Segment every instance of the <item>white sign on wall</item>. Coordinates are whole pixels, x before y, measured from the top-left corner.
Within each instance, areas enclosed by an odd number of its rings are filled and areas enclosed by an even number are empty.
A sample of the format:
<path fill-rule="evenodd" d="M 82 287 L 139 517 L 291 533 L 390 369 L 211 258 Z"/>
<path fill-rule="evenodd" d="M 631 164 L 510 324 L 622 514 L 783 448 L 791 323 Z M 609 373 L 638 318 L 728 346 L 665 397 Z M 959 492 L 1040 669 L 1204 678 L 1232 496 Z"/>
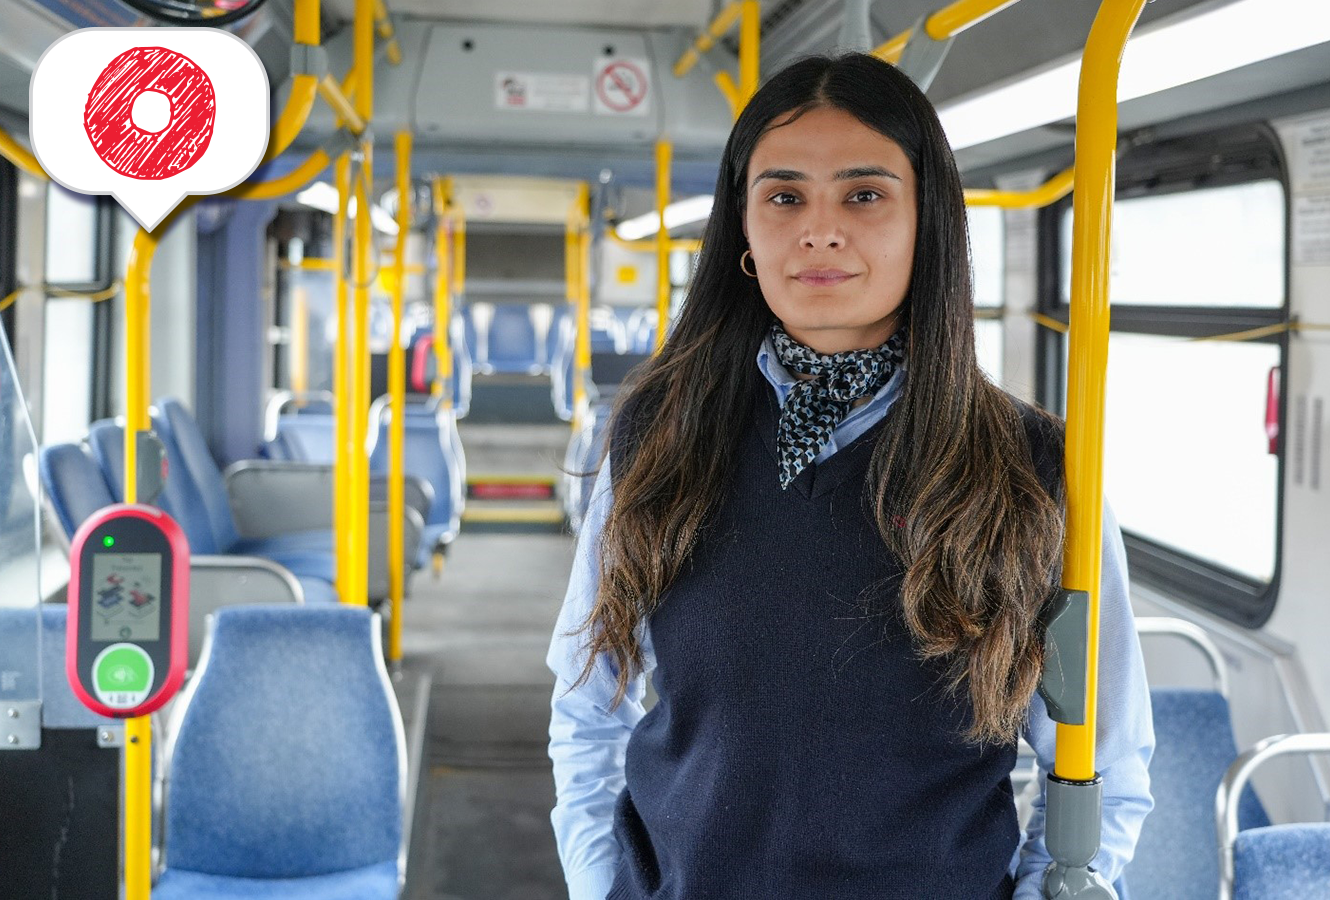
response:
<path fill-rule="evenodd" d="M 495 76 L 495 108 L 506 110 L 583 113 L 589 110 L 589 79 L 583 76 L 554 73 L 537 73 L 506 71 L 496 71 Z"/>
<path fill-rule="evenodd" d="M 620 116 L 647 116 L 650 106 L 650 66 L 646 59 L 620 57 L 610 59 L 600 58 L 593 62 L 592 94 L 594 112 L 599 115 Z"/>

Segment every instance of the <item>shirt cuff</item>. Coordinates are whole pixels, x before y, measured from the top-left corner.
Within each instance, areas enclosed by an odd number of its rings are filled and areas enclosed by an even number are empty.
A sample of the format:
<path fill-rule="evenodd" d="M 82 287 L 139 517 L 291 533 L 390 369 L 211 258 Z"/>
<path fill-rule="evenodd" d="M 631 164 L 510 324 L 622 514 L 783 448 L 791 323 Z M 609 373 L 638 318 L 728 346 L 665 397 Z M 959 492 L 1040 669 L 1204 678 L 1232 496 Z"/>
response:
<path fill-rule="evenodd" d="M 581 871 L 567 880 L 569 900 L 605 900 L 614 880 L 618 866 L 610 864 L 593 866 Z"/>

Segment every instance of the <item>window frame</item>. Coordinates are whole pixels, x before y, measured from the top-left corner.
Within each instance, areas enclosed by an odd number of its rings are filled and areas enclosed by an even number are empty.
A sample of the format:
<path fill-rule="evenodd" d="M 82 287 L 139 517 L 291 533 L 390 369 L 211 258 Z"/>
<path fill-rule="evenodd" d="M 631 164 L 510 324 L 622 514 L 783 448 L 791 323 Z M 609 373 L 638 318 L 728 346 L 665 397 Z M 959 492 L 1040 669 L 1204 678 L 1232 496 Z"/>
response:
<path fill-rule="evenodd" d="M 6 160 L 0 157 L 0 299 L 6 297 L 17 288 L 17 255 L 18 169 Z M 0 311 L 0 327 L 3 327 L 12 347 L 15 335 L 15 306 Z"/>
<path fill-rule="evenodd" d="M 1121 200 L 1272 180 L 1281 184 L 1285 199 L 1284 298 L 1280 307 L 1112 306 L 1112 332 L 1176 337 L 1197 337 L 1230 333 L 1290 321 L 1291 189 L 1281 145 L 1272 129 L 1262 123 L 1129 146 L 1119 160 L 1116 199 Z M 1170 545 L 1149 539 L 1122 528 L 1132 578 L 1243 627 L 1257 629 L 1271 617 L 1278 597 L 1282 568 L 1286 424 L 1280 433 L 1276 452 L 1274 562 L 1269 582 L 1257 580 Z M 1038 306 L 1042 313 L 1065 324 L 1069 319 L 1069 306 L 1061 301 L 1061 220 L 1071 201 L 1070 196 L 1040 211 L 1039 230 Z M 1036 377 L 1042 406 L 1065 415 L 1063 334 L 1041 328 L 1037 340 Z M 1281 385 L 1287 385 L 1288 335 L 1286 331 L 1257 341 L 1278 346 Z M 1280 390 L 1279 423 L 1288 423 L 1288 390 Z"/>
<path fill-rule="evenodd" d="M 115 364 L 116 313 L 114 297 L 91 303 L 92 358 L 89 362 L 89 423 L 115 416 Z M 90 294 L 108 291 L 116 282 L 116 273 L 113 268 L 116 231 L 116 202 L 110 196 L 98 195 L 87 198 L 93 203 L 94 222 L 93 279 L 89 281 L 47 282 L 43 279 L 45 287 Z M 43 309 L 53 297 L 48 291 L 43 298 Z M 54 186 L 53 182 L 46 185 L 47 197 Z M 52 249 L 47 246 L 44 253 L 48 256 Z"/>

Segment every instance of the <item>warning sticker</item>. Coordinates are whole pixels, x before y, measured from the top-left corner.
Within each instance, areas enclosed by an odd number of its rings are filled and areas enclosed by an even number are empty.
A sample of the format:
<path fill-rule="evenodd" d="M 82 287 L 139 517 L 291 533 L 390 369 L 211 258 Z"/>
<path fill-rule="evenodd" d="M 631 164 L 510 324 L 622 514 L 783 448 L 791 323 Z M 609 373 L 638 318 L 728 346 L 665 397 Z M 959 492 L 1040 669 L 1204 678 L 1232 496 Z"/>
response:
<path fill-rule="evenodd" d="M 643 116 L 649 113 L 650 97 L 649 63 L 644 59 L 628 58 L 602 59 L 593 62 L 593 109 L 596 114 Z"/>
<path fill-rule="evenodd" d="M 495 76 L 495 106 L 499 109 L 523 111 L 563 112 L 586 113 L 589 107 L 589 80 L 585 76 L 553 73 L 536 73 L 505 71 L 496 71 Z"/>

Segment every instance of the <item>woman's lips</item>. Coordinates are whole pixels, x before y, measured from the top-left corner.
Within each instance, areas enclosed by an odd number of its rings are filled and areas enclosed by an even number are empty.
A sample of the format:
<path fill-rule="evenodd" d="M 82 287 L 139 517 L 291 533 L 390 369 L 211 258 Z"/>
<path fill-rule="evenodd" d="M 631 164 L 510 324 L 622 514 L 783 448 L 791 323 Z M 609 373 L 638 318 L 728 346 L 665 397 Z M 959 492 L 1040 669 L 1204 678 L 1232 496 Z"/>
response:
<path fill-rule="evenodd" d="M 808 286 L 829 286 L 842 283 L 854 277 L 854 274 L 837 269 L 806 269 L 795 274 L 795 279 Z"/>

